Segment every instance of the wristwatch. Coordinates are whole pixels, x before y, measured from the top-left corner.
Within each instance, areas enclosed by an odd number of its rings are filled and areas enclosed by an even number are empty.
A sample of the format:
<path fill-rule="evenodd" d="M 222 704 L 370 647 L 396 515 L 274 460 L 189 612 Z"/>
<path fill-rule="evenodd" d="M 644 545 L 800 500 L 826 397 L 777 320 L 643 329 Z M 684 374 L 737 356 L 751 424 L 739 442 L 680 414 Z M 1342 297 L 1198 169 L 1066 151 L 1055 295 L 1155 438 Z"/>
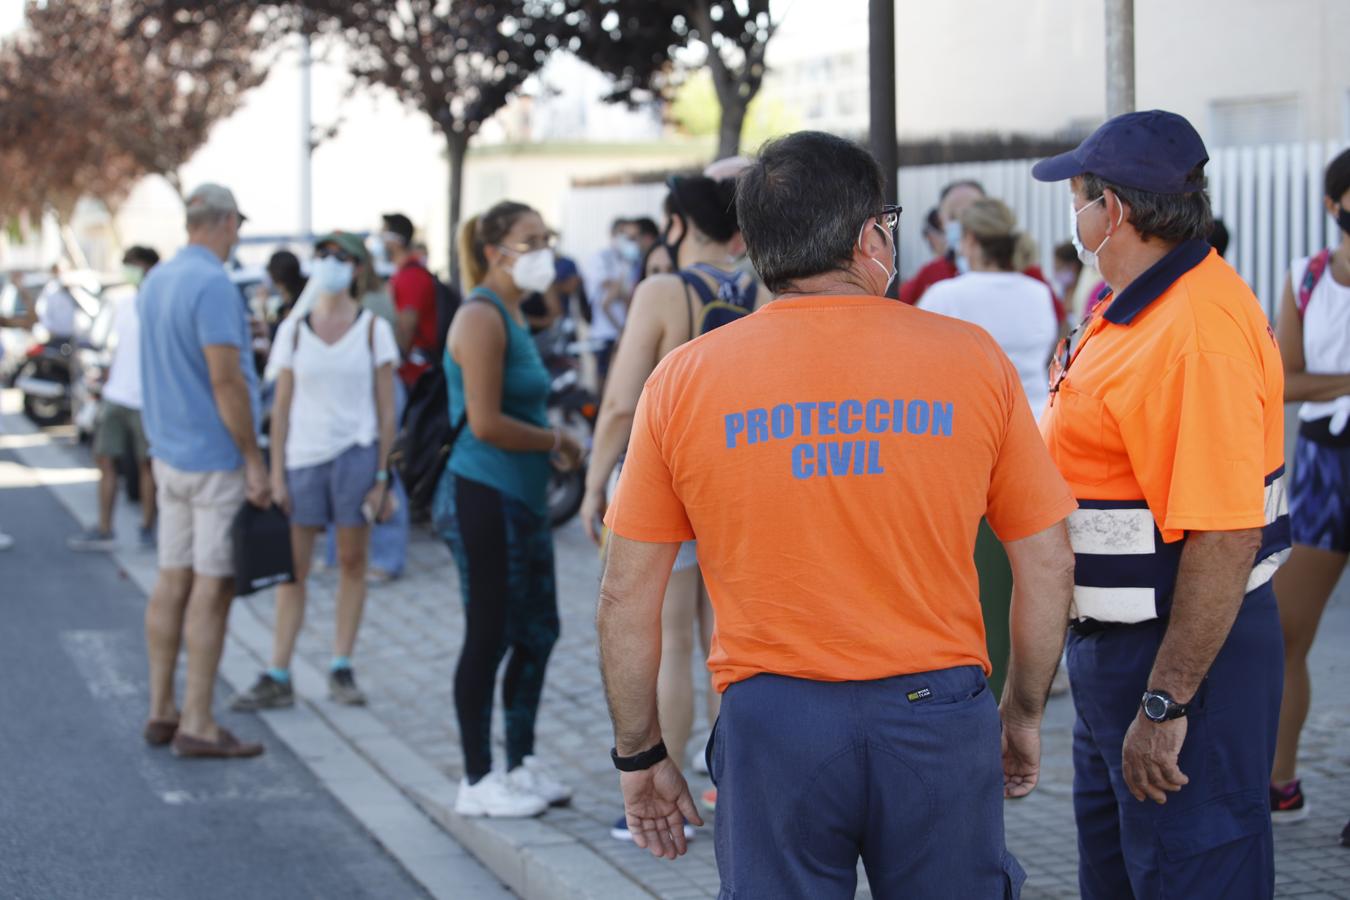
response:
<path fill-rule="evenodd" d="M 1159 723 L 1185 717 L 1188 713 L 1189 705 L 1176 702 L 1168 692 L 1149 690 L 1142 695 L 1141 708 L 1147 718 L 1152 722 Z"/>

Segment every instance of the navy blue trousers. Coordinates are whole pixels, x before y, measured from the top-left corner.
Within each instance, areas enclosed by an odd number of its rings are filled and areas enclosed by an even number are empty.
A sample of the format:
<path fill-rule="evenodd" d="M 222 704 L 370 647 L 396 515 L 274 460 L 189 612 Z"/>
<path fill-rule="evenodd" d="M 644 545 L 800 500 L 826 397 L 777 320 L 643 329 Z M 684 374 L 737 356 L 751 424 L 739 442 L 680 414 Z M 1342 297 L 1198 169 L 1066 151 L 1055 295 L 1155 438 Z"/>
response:
<path fill-rule="evenodd" d="M 1077 715 L 1074 736 L 1074 800 L 1080 860 L 1080 889 L 1083 900 L 1211 900 L 1255 900 L 1274 896 L 1274 867 L 1268 787 L 1273 760 L 1283 681 L 1283 643 L 1273 589 L 1268 584 L 1247 595 L 1230 634 L 1193 702 L 1179 766 L 1191 781 L 1162 805 L 1133 799 L 1124 784 L 1121 760 L 1124 734 L 1135 717 L 1166 626 L 1157 621 L 1080 636 L 1069 635 L 1068 667 Z"/>
<path fill-rule="evenodd" d="M 862 857 L 874 898 L 997 900 L 1018 897 L 1025 875 L 1004 844 L 1000 725 L 995 701 L 980 668 L 965 667 L 866 682 L 823 683 L 765 674 L 729 686 L 706 754 L 718 793 L 715 844 L 723 900 L 829 900 L 855 897 L 858 857 Z"/>

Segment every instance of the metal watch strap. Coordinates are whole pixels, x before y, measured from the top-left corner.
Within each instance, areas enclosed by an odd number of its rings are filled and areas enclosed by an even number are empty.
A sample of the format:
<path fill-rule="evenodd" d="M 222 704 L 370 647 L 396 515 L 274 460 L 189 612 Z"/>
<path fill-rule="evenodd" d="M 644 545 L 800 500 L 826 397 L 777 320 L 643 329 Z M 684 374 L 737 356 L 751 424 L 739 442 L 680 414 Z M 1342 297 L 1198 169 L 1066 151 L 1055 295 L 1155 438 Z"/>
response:
<path fill-rule="evenodd" d="M 622 772 L 634 772 L 646 770 L 667 758 L 668 754 L 667 748 L 663 741 L 659 741 L 655 746 L 632 756 L 623 757 L 618 755 L 617 748 L 611 748 L 611 757 L 615 768 Z"/>

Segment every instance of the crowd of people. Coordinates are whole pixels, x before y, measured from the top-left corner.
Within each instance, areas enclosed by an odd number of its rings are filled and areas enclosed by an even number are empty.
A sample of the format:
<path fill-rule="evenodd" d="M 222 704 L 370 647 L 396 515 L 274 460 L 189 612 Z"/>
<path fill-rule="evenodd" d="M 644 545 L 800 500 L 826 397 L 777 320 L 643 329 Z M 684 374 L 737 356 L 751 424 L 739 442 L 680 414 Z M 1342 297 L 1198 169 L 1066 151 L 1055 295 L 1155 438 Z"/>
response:
<path fill-rule="evenodd" d="M 860 857 L 875 895 L 1016 896 L 1026 875 L 1005 846 L 1002 803 L 1037 787 L 1042 715 L 1058 669 L 1067 670 L 1075 704 L 1074 799 L 1083 897 L 1271 897 L 1274 883 L 1272 823 L 1307 816 L 1296 756 L 1310 695 L 1307 658 L 1323 609 L 1350 555 L 1350 150 L 1327 166 L 1324 205 L 1342 231 L 1338 245 L 1293 263 L 1273 330 L 1252 293 L 1222 257 L 1228 236 L 1209 208 L 1201 137 L 1181 116 L 1153 110 L 1110 120 L 1076 149 L 1036 165 L 1036 179 L 1066 183 L 1074 230 L 1046 273 L 1013 210 L 970 180 L 947 185 L 923 225 L 934 258 L 900 284 L 897 207 L 886 204 L 880 168 L 864 149 L 831 135 L 804 131 L 668 184 L 662 218 L 616 219 L 609 244 L 579 266 L 556 253 L 556 237 L 536 208 L 506 200 L 468 219 L 458 235 L 464 297 L 431 274 L 407 216 L 385 215 L 379 240 L 395 271 L 383 285 L 367 241 L 340 231 L 318 237 L 307 272 L 293 252 L 277 251 L 266 266 L 277 314 L 243 299 L 225 271 L 244 219 L 230 190 L 207 183 L 186 198 L 187 245 L 169 261 L 136 246 L 123 259 L 136 295 L 116 310 L 117 345 L 95 438 L 100 518 L 71 548 L 110 549 L 120 459 L 141 466 L 143 543 L 158 546 L 159 576 L 145 613 L 151 696 L 144 740 L 189 758 L 261 755 L 215 721 L 212 694 L 235 584 L 234 521 L 243 505 L 279 510 L 289 522 L 291 572 L 277 588 L 271 665 L 230 706 L 245 711 L 293 706 L 292 663 L 316 553 L 338 570 L 329 695 L 336 703 L 365 704 L 352 664 L 369 583 L 400 577 L 406 556 L 411 504 L 391 462 L 408 399 L 440 384 L 449 438 L 428 513 L 456 568 L 466 624 L 453 686 L 464 764 L 455 810 L 462 816 L 533 817 L 573 797 L 562 775 L 536 747 L 535 733 L 559 620 L 547 492 L 551 472 L 586 466 L 582 524 L 607 557 L 596 622 L 624 808 L 612 833 L 670 859 L 684 853 L 706 811 L 717 811 L 717 861 L 725 892 L 812 897 L 852 896 Z M 539 332 L 581 319 L 604 391 L 591 447 L 551 421 Z M 707 752 L 692 761 L 696 645 L 709 670 Z M 1304 403 L 1286 494 L 1284 402 Z M 491 731 L 499 678 L 505 725 L 505 762 L 494 763 Z M 702 766 L 716 786 L 694 801 L 684 768 Z M 187 688 L 179 704 L 173 674 L 186 642 Z"/>

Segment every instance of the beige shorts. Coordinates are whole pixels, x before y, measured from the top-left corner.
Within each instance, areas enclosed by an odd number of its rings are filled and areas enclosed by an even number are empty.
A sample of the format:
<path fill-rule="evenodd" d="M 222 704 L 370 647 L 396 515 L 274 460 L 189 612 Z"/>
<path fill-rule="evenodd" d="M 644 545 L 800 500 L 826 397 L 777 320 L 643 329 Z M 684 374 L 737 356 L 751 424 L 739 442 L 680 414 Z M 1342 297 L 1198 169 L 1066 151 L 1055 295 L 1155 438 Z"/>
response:
<path fill-rule="evenodd" d="M 159 563 L 160 569 L 190 569 L 196 574 L 209 577 L 228 578 L 234 573 L 231 526 L 246 497 L 244 470 L 204 472 L 189 472 L 176 469 L 159 460 L 154 460 L 153 467 L 157 487 Z"/>

